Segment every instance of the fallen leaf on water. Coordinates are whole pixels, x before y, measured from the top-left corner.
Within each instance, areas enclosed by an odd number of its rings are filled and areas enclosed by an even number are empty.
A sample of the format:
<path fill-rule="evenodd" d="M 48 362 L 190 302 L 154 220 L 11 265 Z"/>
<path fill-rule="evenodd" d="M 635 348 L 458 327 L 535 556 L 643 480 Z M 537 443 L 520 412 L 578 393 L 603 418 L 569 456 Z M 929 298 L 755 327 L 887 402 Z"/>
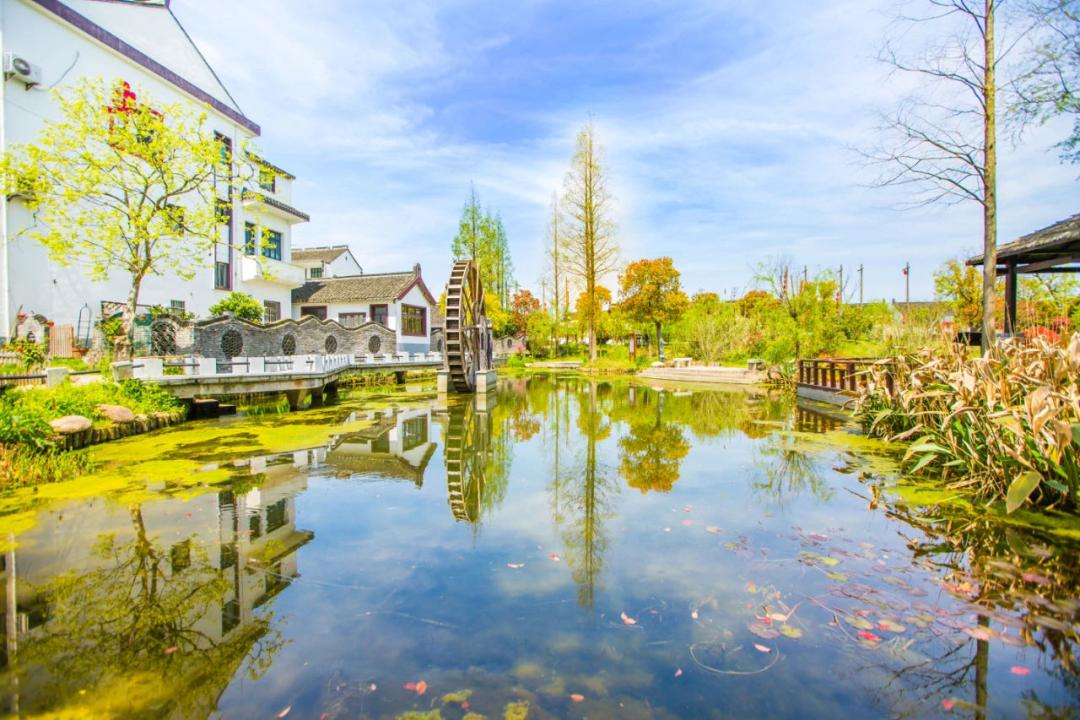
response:
<path fill-rule="evenodd" d="M 416 685 L 415 690 L 418 695 L 424 695 L 427 689 L 427 685 L 425 681 L 421 680 Z"/>
<path fill-rule="evenodd" d="M 291 704 L 282 709 L 276 716 L 278 718 L 283 718 L 289 714 L 291 710 Z"/>
<path fill-rule="evenodd" d="M 750 632 L 764 639 L 774 639 L 779 636 L 779 632 L 760 623 L 754 622 L 747 626 Z"/>
<path fill-rule="evenodd" d="M 861 631 L 857 634 L 860 638 L 868 642 L 876 643 L 881 641 L 881 638 L 870 632 L 866 631 Z"/>
<path fill-rule="evenodd" d="M 507 567 L 513 569 L 519 569 L 524 567 L 524 563 L 509 563 L 508 562 Z"/>
<path fill-rule="evenodd" d="M 1022 666 L 1011 666 L 1010 672 L 1015 675 L 1021 676 L 1025 676 L 1031 673 L 1030 669 Z"/>
<path fill-rule="evenodd" d="M 945 699 L 941 702 L 943 709 L 947 711 L 951 711 L 955 705 L 955 700 L 951 699 Z"/>
<path fill-rule="evenodd" d="M 670 527 L 666 527 L 662 529 L 664 530 L 662 531 L 667 532 L 671 532 L 671 528 Z"/>
<path fill-rule="evenodd" d="M 977 640 L 984 640 L 982 641 L 990 640 L 993 636 L 992 631 L 987 628 L 979 627 L 975 627 L 971 628 L 964 628 L 963 631 L 971 637 Z"/>
<path fill-rule="evenodd" d="M 755 643 L 753 646 L 755 649 L 763 653 L 767 653 L 772 652 L 770 648 L 761 644 Z"/>
<path fill-rule="evenodd" d="M 683 670 L 681 668 L 677 668 L 677 669 L 674 674 L 674 677 L 678 678 L 679 677 L 683 674 Z"/>
<path fill-rule="evenodd" d="M 846 615 L 842 617 L 848 624 L 857 629 L 866 631 L 872 629 L 873 627 L 872 623 L 865 619 L 856 615 Z"/>
<path fill-rule="evenodd" d="M 689 504 L 685 506 L 683 510 L 688 513 L 692 511 L 692 505 L 689 505 Z"/>
<path fill-rule="evenodd" d="M 552 553 L 550 557 L 552 561 L 557 562 L 561 561 L 559 557 L 556 553 Z"/>
<path fill-rule="evenodd" d="M 710 525 L 705 527 L 705 531 L 712 534 L 718 534 L 721 532 L 721 528 L 717 526 Z"/>
<path fill-rule="evenodd" d="M 699 614 L 697 609 L 693 609 L 691 613 L 691 618 L 695 620 L 699 619 Z"/>
<path fill-rule="evenodd" d="M 165 655 L 170 655 L 178 651 L 178 647 L 174 645 L 167 648 L 163 651 Z"/>
<path fill-rule="evenodd" d="M 877 627 L 879 630 L 893 633 L 901 633 L 907 630 L 905 626 L 892 620 L 884 619 L 878 622 Z"/>
<path fill-rule="evenodd" d="M 404 685 L 404 689 L 411 691 L 415 691 L 416 689 L 416 683 L 410 682 L 405 684 Z"/>
<path fill-rule="evenodd" d="M 746 583 L 746 588 L 747 592 L 753 593 L 757 593 L 757 588 L 756 584 L 752 581 Z"/>
<path fill-rule="evenodd" d="M 794 639 L 802 637 L 803 633 L 800 629 L 789 625 L 785 625 L 780 628 L 780 633 L 787 637 Z"/>
<path fill-rule="evenodd" d="M 839 582 L 847 582 L 849 578 L 846 574 L 835 571 L 830 571 L 825 573 L 828 578 L 834 581 Z"/>
<path fill-rule="evenodd" d="M 585 698 L 583 695 L 574 693 L 569 696 L 569 697 L 572 702 L 578 703 L 582 702 Z"/>
<path fill-rule="evenodd" d="M 682 521 L 683 525 L 688 527 L 693 525 L 695 521 L 688 519 L 686 519 Z"/>
<path fill-rule="evenodd" d="M 620 617 L 624 624 L 629 625 L 633 625 L 637 623 L 635 619 L 629 616 L 624 612 L 620 613 Z"/>

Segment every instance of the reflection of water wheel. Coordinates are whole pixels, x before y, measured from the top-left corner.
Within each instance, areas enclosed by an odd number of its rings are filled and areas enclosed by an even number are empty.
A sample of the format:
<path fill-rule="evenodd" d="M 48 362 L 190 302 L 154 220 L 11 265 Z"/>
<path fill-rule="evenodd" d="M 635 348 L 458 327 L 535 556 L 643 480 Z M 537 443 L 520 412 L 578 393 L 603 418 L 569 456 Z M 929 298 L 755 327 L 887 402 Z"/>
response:
<path fill-rule="evenodd" d="M 450 409 L 444 435 L 444 454 L 447 477 L 448 503 L 455 519 L 470 522 L 478 522 L 480 514 L 480 501 L 485 487 L 486 459 L 486 450 L 489 444 L 489 433 L 488 422 L 491 418 L 485 413 L 477 413 L 471 403 L 465 403 Z"/>
<path fill-rule="evenodd" d="M 476 374 L 478 370 L 487 370 L 489 365 L 484 358 L 490 347 L 485 310 L 484 294 L 478 268 L 472 261 L 459 261 L 454 264 L 446 289 L 445 340 L 444 367 L 448 371 L 455 391 L 465 393 L 474 392 L 476 385 Z"/>

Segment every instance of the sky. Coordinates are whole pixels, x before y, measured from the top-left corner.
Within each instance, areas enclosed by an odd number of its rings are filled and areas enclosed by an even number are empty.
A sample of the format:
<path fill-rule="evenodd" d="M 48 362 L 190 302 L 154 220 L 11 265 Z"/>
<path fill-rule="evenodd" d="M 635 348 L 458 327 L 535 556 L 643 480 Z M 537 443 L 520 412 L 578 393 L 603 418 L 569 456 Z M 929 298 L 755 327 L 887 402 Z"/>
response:
<path fill-rule="evenodd" d="M 428 285 L 438 295 L 450 271 L 450 247 L 470 185 L 506 225 L 517 282 L 539 294 L 546 267 L 545 243 L 550 202 L 562 191 L 578 130 L 591 119 L 603 150 L 622 260 L 671 256 L 689 293 L 707 290 L 729 296 L 752 287 L 756 264 L 782 257 L 813 273 L 842 266 L 848 280 L 863 265 L 865 299 L 904 299 L 903 265 L 911 263 L 911 299 L 933 296 L 932 273 L 944 260 L 978 253 L 982 240 L 981 207 L 974 203 L 901 210 L 909 198 L 902 190 L 871 187 L 879 171 L 867 166 L 858 150 L 874 144 L 880 111 L 893 107 L 913 86 L 876 60 L 885 37 L 896 37 L 896 0 L 683 0 L 538 2 L 282 0 L 173 0 L 173 9 L 246 114 L 263 127 L 257 146 L 267 159 L 297 175 L 292 203 L 313 217 L 295 230 L 294 246 L 348 244 L 366 272 L 400 271 L 420 262 Z M 1028 130 L 1018 143 L 1005 133 L 999 145 L 999 243 L 1010 240 L 1080 212 L 1080 167 L 1060 165 L 1052 145 L 1068 133 L 1065 120 Z M 850 283 L 847 296 L 857 300 L 858 285 Z"/>

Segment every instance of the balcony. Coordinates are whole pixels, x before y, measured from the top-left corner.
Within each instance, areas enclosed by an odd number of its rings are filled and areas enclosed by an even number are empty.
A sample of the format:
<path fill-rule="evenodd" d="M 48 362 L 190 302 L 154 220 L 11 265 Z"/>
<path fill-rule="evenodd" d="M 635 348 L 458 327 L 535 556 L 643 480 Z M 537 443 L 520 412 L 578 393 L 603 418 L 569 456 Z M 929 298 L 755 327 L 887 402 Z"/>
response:
<path fill-rule="evenodd" d="M 266 193 L 249 190 L 243 190 L 242 199 L 245 209 L 254 209 L 284 220 L 290 224 L 294 224 L 310 221 L 309 215 L 277 199 Z"/>
<path fill-rule="evenodd" d="M 243 256 L 241 262 L 241 278 L 243 282 L 259 281 L 278 284 L 291 288 L 301 287 L 305 281 L 304 269 L 299 266 L 260 256 Z"/>

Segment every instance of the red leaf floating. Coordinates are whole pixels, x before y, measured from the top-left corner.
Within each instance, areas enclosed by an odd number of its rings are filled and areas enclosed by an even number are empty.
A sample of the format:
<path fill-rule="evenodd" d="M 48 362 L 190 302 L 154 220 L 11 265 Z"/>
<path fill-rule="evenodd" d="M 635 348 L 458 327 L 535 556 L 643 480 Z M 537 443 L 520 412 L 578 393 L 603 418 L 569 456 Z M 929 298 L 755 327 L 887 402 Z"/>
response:
<path fill-rule="evenodd" d="M 560 558 L 559 557 L 556 553 L 552 553 L 550 557 L 551 557 L 551 560 L 555 562 L 559 562 Z"/>
<path fill-rule="evenodd" d="M 955 705 L 955 700 L 951 699 L 942 699 L 942 705 L 943 709 L 947 711 L 951 711 Z"/>
<path fill-rule="evenodd" d="M 581 703 L 585 698 L 583 695 L 574 693 L 569 696 L 570 700 L 575 703 Z"/>
<path fill-rule="evenodd" d="M 289 714 L 291 710 L 291 704 L 282 709 L 276 716 L 278 718 L 283 718 Z"/>
<path fill-rule="evenodd" d="M 163 651 L 165 655 L 170 655 L 178 651 L 178 647 L 174 645 L 167 648 Z"/>
<path fill-rule="evenodd" d="M 880 642 L 881 638 L 870 632 L 866 631 L 861 631 L 857 634 L 860 638 L 869 642 Z"/>
<path fill-rule="evenodd" d="M 1025 676 L 1031 673 L 1030 669 L 1022 666 L 1011 666 L 1010 672 L 1015 675 L 1021 676 Z"/>
<path fill-rule="evenodd" d="M 427 685 L 425 681 L 422 680 L 416 684 L 415 692 L 419 695 L 423 695 L 427 689 Z"/>
<path fill-rule="evenodd" d="M 634 625 L 637 621 L 633 618 L 629 616 L 624 612 L 620 613 L 620 617 L 624 624 L 629 625 Z"/>
<path fill-rule="evenodd" d="M 679 668 L 674 672 L 674 677 L 678 678 L 679 677 L 683 674 L 683 669 Z"/>

